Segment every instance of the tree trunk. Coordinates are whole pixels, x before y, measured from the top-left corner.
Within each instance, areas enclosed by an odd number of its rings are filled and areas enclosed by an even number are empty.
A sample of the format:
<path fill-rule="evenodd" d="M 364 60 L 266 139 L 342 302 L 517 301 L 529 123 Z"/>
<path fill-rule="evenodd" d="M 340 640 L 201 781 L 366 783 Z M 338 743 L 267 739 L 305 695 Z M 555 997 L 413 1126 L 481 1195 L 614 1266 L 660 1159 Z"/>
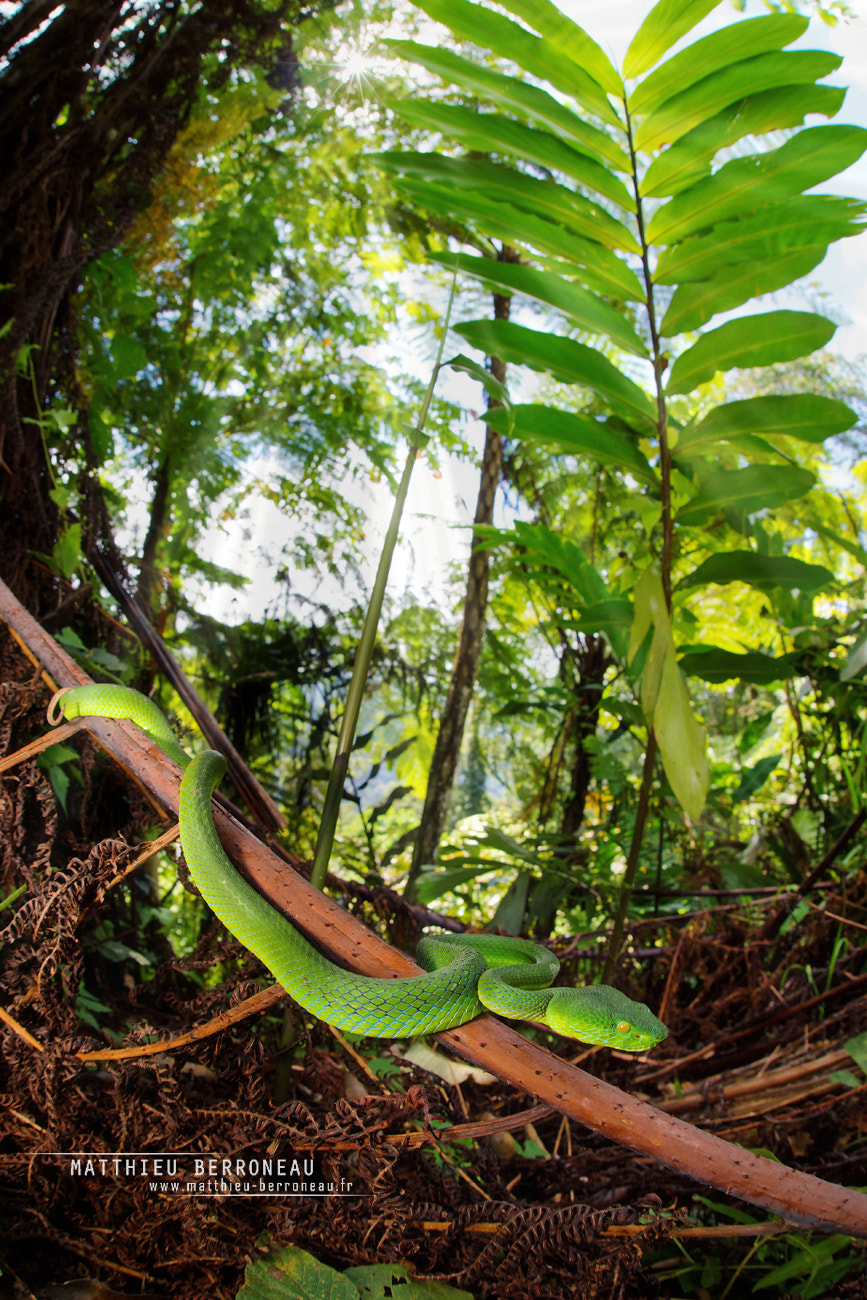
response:
<path fill-rule="evenodd" d="M 158 468 L 146 537 L 144 542 L 136 596 L 136 601 L 147 618 L 153 621 L 153 604 L 155 592 L 157 551 L 160 542 L 165 536 L 171 521 L 169 512 L 170 482 L 170 462 L 166 453 Z"/>
<path fill-rule="evenodd" d="M 603 678 L 610 661 L 602 637 L 593 635 L 583 638 L 577 657 L 579 679 L 576 688 L 576 704 L 572 712 L 572 734 L 575 746 L 568 799 L 564 808 L 560 828 L 561 835 L 573 838 L 582 824 L 591 777 L 590 762 L 585 742 L 596 733 L 600 711 Z M 565 851 L 567 857 L 571 857 L 575 846 L 569 846 Z"/>
<path fill-rule="evenodd" d="M 475 685 L 486 620 L 489 571 L 488 553 L 475 535 L 472 540 L 463 617 L 456 657 L 432 760 L 425 802 L 406 888 L 407 896 L 412 897 L 422 866 L 435 861 L 448 812 L 452 786 L 458 763 L 467 716 Z M 479 490 L 474 521 L 475 525 L 491 525 L 495 496 L 502 469 L 502 437 L 488 426 L 484 446 Z M 495 293 L 493 300 L 495 320 L 509 320 L 511 298 Z M 505 383 L 506 365 L 501 359 L 492 356 L 490 366 L 492 375 L 501 383 Z M 500 250 L 497 261 L 519 261 L 519 253 L 506 245 Z M 489 396 L 487 405 L 489 410 L 502 404 Z"/>
<path fill-rule="evenodd" d="M 53 581 L 32 565 L 33 550 L 50 554 L 61 527 L 60 511 L 51 496 L 56 481 L 47 446 L 50 438 L 59 464 L 78 457 L 73 439 L 39 427 L 49 404 L 82 406 L 76 378 L 77 339 L 72 301 L 86 263 L 121 242 L 135 215 L 148 205 L 151 189 L 204 84 L 217 92 L 237 67 L 261 66 L 283 79 L 292 28 L 304 18 L 334 6 L 334 0 L 318 0 L 304 8 L 299 0 L 217 0 L 202 6 L 180 6 L 172 0 L 146 6 L 124 6 L 113 0 L 84 0 L 65 7 L 27 0 L 0 27 L 0 230 L 0 574 L 20 593 L 26 590 L 34 607 L 54 602 Z M 211 57 L 218 49 L 224 57 L 218 63 Z"/>

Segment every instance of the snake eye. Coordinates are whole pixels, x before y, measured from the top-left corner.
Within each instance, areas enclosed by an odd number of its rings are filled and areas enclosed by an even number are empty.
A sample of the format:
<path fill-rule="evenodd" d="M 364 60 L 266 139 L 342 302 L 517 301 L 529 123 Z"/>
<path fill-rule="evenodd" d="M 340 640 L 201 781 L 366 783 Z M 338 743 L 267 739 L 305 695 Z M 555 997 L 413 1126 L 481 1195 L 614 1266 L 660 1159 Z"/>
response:
<path fill-rule="evenodd" d="M 626 1035 L 632 1031 L 632 1026 L 630 1022 L 626 1021 L 622 1021 L 617 1024 L 617 1031 L 619 1034 Z"/>

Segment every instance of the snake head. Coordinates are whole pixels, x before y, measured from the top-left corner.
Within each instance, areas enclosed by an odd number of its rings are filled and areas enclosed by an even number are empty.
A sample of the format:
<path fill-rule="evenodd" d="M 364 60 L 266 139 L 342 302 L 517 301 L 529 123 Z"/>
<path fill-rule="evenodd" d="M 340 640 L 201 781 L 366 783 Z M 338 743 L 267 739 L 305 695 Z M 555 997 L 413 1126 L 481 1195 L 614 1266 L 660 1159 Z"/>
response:
<path fill-rule="evenodd" d="M 590 985 L 578 989 L 564 988 L 554 990 L 543 1021 L 557 1033 L 588 1043 L 634 1052 L 649 1050 L 668 1036 L 668 1029 L 645 1005 L 635 1002 L 618 990 L 606 985 Z"/>

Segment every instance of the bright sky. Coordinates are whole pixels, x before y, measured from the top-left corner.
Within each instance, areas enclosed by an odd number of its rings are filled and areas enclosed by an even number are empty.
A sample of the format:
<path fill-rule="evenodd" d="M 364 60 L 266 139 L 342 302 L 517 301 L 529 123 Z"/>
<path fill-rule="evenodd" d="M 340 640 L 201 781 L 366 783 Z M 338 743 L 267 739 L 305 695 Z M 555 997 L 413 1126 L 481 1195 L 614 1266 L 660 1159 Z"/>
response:
<path fill-rule="evenodd" d="M 442 476 L 435 476 L 423 461 L 417 466 L 403 526 L 401 550 L 395 564 L 390 591 L 399 596 L 403 591 L 439 599 L 447 565 L 466 549 L 478 485 L 478 471 L 473 467 L 445 461 Z M 853 322 L 839 326 L 831 347 L 851 358 L 867 353 L 867 234 L 833 244 L 824 262 L 809 276 L 831 295 L 826 309 L 833 318 Z M 851 87 L 837 121 L 867 126 L 867 0 L 854 0 L 853 5 L 863 16 L 831 29 L 816 18 L 798 47 L 825 48 L 844 55 L 844 63 L 831 82 Z M 244 543 L 224 537 L 207 557 L 256 576 L 244 595 L 220 592 L 214 613 L 232 620 L 260 611 L 268 596 L 268 550 L 274 556 L 275 529 L 285 532 L 285 522 L 263 514 L 255 518 L 252 537 Z M 562 8 L 588 31 L 619 66 L 632 35 L 650 8 L 646 0 L 558 0 Z M 369 532 L 365 567 L 372 579 L 378 553 L 378 541 L 386 526 L 391 504 L 382 488 L 371 498 L 377 524 Z M 823 189 L 867 199 L 867 156 Z M 730 3 L 722 3 L 687 39 L 687 43 L 737 19 Z M 481 403 L 479 387 L 466 380 L 464 403 L 470 407 Z M 759 0 L 747 0 L 744 18 L 768 13 Z M 330 595 L 320 590 L 317 594 L 328 600 Z M 483 426 L 477 427 L 481 446 Z M 316 585 L 306 578 L 301 586 Z"/>

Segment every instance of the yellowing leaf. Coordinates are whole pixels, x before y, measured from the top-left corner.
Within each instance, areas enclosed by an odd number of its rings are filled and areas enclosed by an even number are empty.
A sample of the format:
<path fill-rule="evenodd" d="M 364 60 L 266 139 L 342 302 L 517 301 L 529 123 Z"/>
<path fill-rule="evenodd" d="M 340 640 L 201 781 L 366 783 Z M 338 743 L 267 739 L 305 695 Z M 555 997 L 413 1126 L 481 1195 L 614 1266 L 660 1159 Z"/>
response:
<path fill-rule="evenodd" d="M 642 673 L 640 697 L 641 708 L 648 725 L 655 733 L 666 775 L 679 804 L 693 821 L 697 821 L 703 809 L 709 786 L 706 731 L 693 713 L 686 684 L 679 667 L 659 569 L 654 564 L 640 578 L 634 593 L 635 616 L 630 636 L 628 660 L 631 664 L 652 627 L 653 635 Z"/>
<path fill-rule="evenodd" d="M 654 718 L 654 727 L 666 776 L 680 805 L 693 821 L 699 820 L 704 807 L 709 786 L 709 766 L 707 756 L 707 735 L 704 727 L 694 715 L 685 682 L 678 666 L 674 646 L 671 642 L 665 661 Z"/>

